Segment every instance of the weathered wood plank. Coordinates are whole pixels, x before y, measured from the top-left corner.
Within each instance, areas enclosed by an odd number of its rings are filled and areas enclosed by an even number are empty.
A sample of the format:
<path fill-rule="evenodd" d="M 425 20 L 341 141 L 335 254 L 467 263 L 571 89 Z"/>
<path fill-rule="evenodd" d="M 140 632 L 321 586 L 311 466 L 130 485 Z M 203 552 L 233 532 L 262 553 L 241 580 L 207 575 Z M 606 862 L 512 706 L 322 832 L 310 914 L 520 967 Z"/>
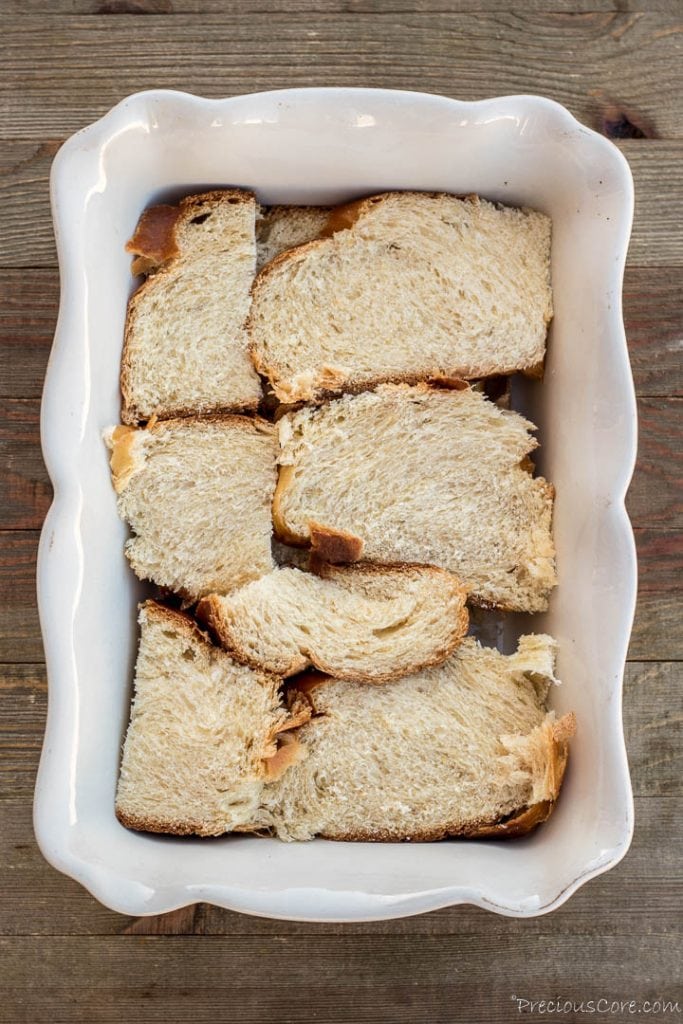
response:
<path fill-rule="evenodd" d="M 0 800 L 21 798 L 30 801 L 34 786 L 44 731 L 47 708 L 47 683 L 45 666 L 41 664 L 33 665 L 0 665 Z"/>
<path fill-rule="evenodd" d="M 683 528 L 682 480 L 683 476 L 683 399 L 649 398 L 639 401 L 639 453 L 637 467 L 627 502 L 634 527 Z M 4 399 L 0 405 L 0 521 L 5 529 L 36 529 L 40 527 L 51 500 L 51 490 L 39 448 L 39 403 L 35 400 Z"/>
<path fill-rule="evenodd" d="M 4 529 L 22 530 L 39 528 L 52 501 L 52 490 L 41 455 L 40 444 L 39 419 L 40 415 L 39 404 L 34 400 L 0 400 L 0 521 Z"/>
<path fill-rule="evenodd" d="M 634 970 L 633 934 L 575 936 L 575 940 L 549 944 L 548 936 L 509 932 L 492 936 L 424 935 L 417 943 L 399 935 L 327 935 L 281 936 L 270 933 L 251 938 L 240 935 L 215 936 L 209 941 L 179 936 L 65 937 L 58 942 L 36 937 L 0 940 L 0 947 L 7 983 L 2 1002 L 3 1019 L 14 1024 L 52 1024 L 58 1021 L 117 1024 L 123 1020 L 157 1022 L 193 1020 L 197 1024 L 212 1024 L 225 1018 L 258 1024 L 268 1020 L 328 1024 L 344 1021 L 365 1024 L 428 1021 L 432 1024 L 484 1021 L 509 1024 L 516 1007 L 510 997 L 586 999 L 611 998 L 675 998 L 680 949 L 670 934 L 650 933 L 637 952 L 639 971 Z M 591 1018 L 599 1024 L 615 1021 L 615 1016 L 600 1013 Z M 30 990 L 29 1011 L 23 995 Z M 54 1014 L 63 1008 L 69 1015 Z"/>
<path fill-rule="evenodd" d="M 57 269 L 32 270 L 0 270 L 0 398 L 40 398 L 43 382 L 57 317 L 59 297 L 59 279 Z"/>
<path fill-rule="evenodd" d="M 630 263 L 652 266 L 683 266 L 683 238 L 679 229 L 672 225 L 670 218 L 678 216 L 677 205 L 683 206 L 683 172 L 674 165 L 683 158 L 683 144 L 673 143 L 668 148 L 664 143 L 631 141 L 620 143 L 619 147 L 628 160 L 634 180 L 635 206 L 633 229 L 628 256 Z"/>
<path fill-rule="evenodd" d="M 36 603 L 35 577 L 38 532 L 12 532 L 0 531 L 0 663 L 23 662 L 40 662 L 44 659 Z"/>
<path fill-rule="evenodd" d="M 644 268 L 628 265 L 624 279 L 623 302 L 627 337 L 636 390 L 640 397 L 657 396 L 682 396 L 683 389 L 683 274 L 680 268 Z"/>
<path fill-rule="evenodd" d="M 641 396 L 679 396 L 683 394 L 683 292 L 680 269 L 629 266 L 626 271 L 624 286 L 624 311 L 629 348 L 637 392 Z M 0 269 L 0 398 L 36 398 L 40 396 L 56 321 L 59 297 L 59 285 L 57 269 Z"/>
<path fill-rule="evenodd" d="M 678 696 L 683 679 L 683 662 L 653 662 L 649 663 L 629 663 L 625 674 L 624 719 L 634 791 L 638 796 L 670 796 L 683 794 L 683 781 L 680 766 L 681 757 L 679 700 Z M 0 665 L 0 800 L 20 797 L 31 800 L 42 742 L 47 704 L 47 688 L 44 665 Z"/>
<path fill-rule="evenodd" d="M 10 269 L 28 267 L 51 267 L 56 265 L 56 254 L 50 216 L 48 182 L 50 164 L 63 138 L 52 134 L 48 142 L 4 141 L 0 155 L 0 266 Z M 634 177 L 636 193 L 636 212 L 628 262 L 635 267 L 668 268 L 683 266 L 683 237 L 678 227 L 683 215 L 683 141 L 640 140 L 620 142 L 619 147 L 629 160 Z M 667 327 L 670 344 L 680 342 L 680 322 Z M 83 127 L 96 116 L 84 112 L 78 127 Z M 675 347 L 668 357 L 668 364 L 675 361 L 679 348 Z M 667 278 L 675 279 L 675 271 L 667 270 Z M 27 236 L 27 223 L 31 223 L 30 240 Z M 669 308 L 673 299 L 669 298 L 664 310 Z M 657 288 L 661 294 L 665 281 Z"/>
<path fill-rule="evenodd" d="M 628 655 L 630 660 L 643 661 L 657 661 L 662 659 L 683 660 L 683 631 L 680 626 L 683 621 L 683 598 L 680 593 L 669 594 L 665 592 L 650 593 L 646 592 L 639 595 L 634 623 Z"/>
<path fill-rule="evenodd" d="M 7 21 L 3 36 L 5 57 L 0 68 L 0 94 L 4 110 L 3 137 L 43 141 L 81 128 L 130 92 L 147 88 L 178 88 L 214 97 L 298 85 L 370 86 L 422 90 L 471 99 L 526 91 L 548 96 L 565 104 L 587 123 L 598 125 L 619 110 L 647 135 L 680 139 L 683 129 L 677 96 L 680 90 L 680 10 L 646 8 L 640 12 L 600 11 L 579 14 L 503 9 L 466 13 L 449 8 L 426 16 L 411 9 L 397 12 L 392 6 L 368 13 L 355 8 L 326 12 L 277 10 L 234 4 L 232 14 L 149 15 L 143 22 L 125 15 L 103 17 L 31 14 Z"/>
<path fill-rule="evenodd" d="M 0 801 L 0 870 L 4 878 L 13 880 L 0 894 L 0 935 L 144 935 L 195 934 L 244 936 L 405 935 L 507 936 L 511 937 L 593 935 L 676 933 L 680 915 L 671 894 L 671 880 L 678 874 L 676 843 L 681 841 L 680 800 L 667 797 L 636 798 L 636 826 L 633 844 L 625 860 L 615 870 L 592 881 L 551 916 L 524 921 L 500 918 L 474 908 L 457 907 L 402 920 L 348 925 L 333 924 L 319 925 L 254 918 L 201 904 L 165 915 L 136 919 L 116 914 L 99 905 L 80 885 L 55 871 L 43 859 L 33 838 L 29 799 Z"/>
<path fill-rule="evenodd" d="M 641 595 L 652 592 L 683 595 L 683 531 L 635 529 L 635 536 L 640 570 L 639 577 L 639 591 Z"/>
<path fill-rule="evenodd" d="M 627 506 L 634 526 L 677 528 L 683 526 L 683 398 L 666 399 L 643 399 L 638 402 L 639 428 L 639 448 L 636 472 L 627 497 Z"/>
<path fill-rule="evenodd" d="M 679 9 L 677 0 L 506 0 L 502 6 L 500 0 L 410 0 L 308 0 L 259 0 L 248 5 L 251 14 L 325 15 L 410 13 L 425 16 L 440 14 L 498 13 L 504 5 L 505 10 L 540 13 L 561 13 L 575 17 L 598 12 L 630 12 L 640 15 L 647 12 L 656 11 L 673 14 Z M 3 11 L 5 15 L 28 14 L 150 15 L 185 14 L 205 15 L 216 14 L 233 17 L 244 12 L 244 0 L 4 0 Z"/>
<path fill-rule="evenodd" d="M 682 732 L 683 716 L 681 712 L 680 695 L 683 684 L 683 662 L 654 662 L 650 664 L 629 663 L 626 670 L 624 692 L 624 724 L 634 792 L 644 796 L 683 795 L 683 774 L 680 766 L 683 759 Z"/>
<path fill-rule="evenodd" d="M 5 236 L 4 242 L 0 242 L 0 264 L 9 268 L 55 266 L 57 260 L 50 209 L 49 184 L 50 165 L 63 139 L 44 143 L 13 142 L 4 144 L 0 150 L 0 205 L 3 211 L 0 215 L 0 234 Z"/>

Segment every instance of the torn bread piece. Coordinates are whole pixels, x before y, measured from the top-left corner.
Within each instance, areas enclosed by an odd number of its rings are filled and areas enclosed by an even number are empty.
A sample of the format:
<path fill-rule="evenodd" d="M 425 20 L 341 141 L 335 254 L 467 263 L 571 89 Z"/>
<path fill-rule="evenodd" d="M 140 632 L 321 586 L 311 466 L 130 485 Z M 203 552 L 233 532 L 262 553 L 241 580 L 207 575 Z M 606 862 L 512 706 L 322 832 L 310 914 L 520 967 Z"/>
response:
<path fill-rule="evenodd" d="M 330 208 L 313 206 L 277 205 L 259 208 L 256 219 L 256 267 L 257 273 L 266 264 L 283 252 L 319 237 L 323 232 L 331 214 Z"/>
<path fill-rule="evenodd" d="M 212 592 L 224 593 L 272 570 L 273 564 L 271 549 L 271 503 L 276 481 L 277 446 L 274 426 L 261 419 L 227 414 L 221 416 L 158 421 L 143 429 L 121 426 L 109 430 L 104 437 L 111 451 L 111 467 L 119 514 L 130 526 L 134 534 L 125 546 L 127 556 L 136 575 L 177 592 L 190 602 Z"/>
<path fill-rule="evenodd" d="M 568 742 L 576 727 L 573 713 L 559 719 L 545 707 L 549 686 L 553 679 L 554 641 L 546 635 L 522 636 L 516 653 L 508 657 L 467 638 L 443 664 L 378 688 L 318 675 L 291 684 L 310 701 L 312 718 L 296 732 L 309 755 L 263 794 L 262 820 L 283 840 L 308 840 L 317 835 L 336 840 L 383 841 L 433 841 L 449 836 L 479 837 L 523 835 L 549 816 L 558 798 L 568 755 Z"/>
<path fill-rule="evenodd" d="M 255 280 L 248 325 L 252 358 L 259 373 L 266 376 L 281 403 L 316 400 L 333 393 L 358 390 L 386 381 L 414 383 L 435 376 L 474 378 L 519 371 L 537 371 L 544 358 L 548 323 L 552 316 L 550 273 L 551 222 L 546 215 L 532 210 L 501 206 L 473 196 L 462 198 L 442 193 L 393 192 L 367 198 L 332 211 L 323 232 L 328 236 L 288 250 L 270 261 Z"/>
<path fill-rule="evenodd" d="M 382 385 L 371 392 L 344 396 L 318 408 L 306 407 L 279 419 L 280 471 L 272 510 L 276 533 L 283 542 L 317 547 L 328 561 L 351 561 L 358 557 L 380 563 L 411 562 L 438 565 L 458 575 L 475 604 L 529 612 L 544 610 L 556 581 L 551 524 L 554 490 L 544 479 L 530 476 L 527 456 L 537 445 L 530 432 L 536 428 L 519 414 L 499 408 L 477 391 L 420 386 Z"/>
<path fill-rule="evenodd" d="M 144 212 L 126 249 L 137 256 L 132 269 L 151 274 L 130 299 L 126 324 L 121 374 L 122 422 L 135 425 L 154 416 L 165 417 L 223 410 L 255 409 L 262 397 L 260 382 L 248 354 L 245 324 L 250 304 L 250 291 L 255 270 L 255 198 L 250 191 L 231 189 L 186 197 L 176 206 L 154 206 Z"/>
<path fill-rule="evenodd" d="M 279 678 L 238 665 L 223 651 L 213 646 L 188 616 L 149 600 L 140 609 L 141 636 L 135 676 L 135 689 L 129 728 L 126 736 L 116 798 L 116 817 L 127 827 L 145 831 L 210 836 L 236 830 L 250 830 L 260 805 L 264 789 L 306 754 L 304 748 L 287 732 L 307 719 L 311 711 L 302 698 L 286 709 L 278 693 Z"/>
<path fill-rule="evenodd" d="M 289 677 L 312 666 L 339 679 L 351 679 L 371 683 L 384 683 L 445 660 L 462 641 L 467 631 L 466 590 L 451 573 L 431 566 L 413 565 L 387 566 L 361 563 L 342 567 L 320 565 L 316 574 L 303 572 L 296 568 L 280 568 L 225 597 L 211 595 L 200 602 L 196 614 L 229 653 L 243 663 Z"/>

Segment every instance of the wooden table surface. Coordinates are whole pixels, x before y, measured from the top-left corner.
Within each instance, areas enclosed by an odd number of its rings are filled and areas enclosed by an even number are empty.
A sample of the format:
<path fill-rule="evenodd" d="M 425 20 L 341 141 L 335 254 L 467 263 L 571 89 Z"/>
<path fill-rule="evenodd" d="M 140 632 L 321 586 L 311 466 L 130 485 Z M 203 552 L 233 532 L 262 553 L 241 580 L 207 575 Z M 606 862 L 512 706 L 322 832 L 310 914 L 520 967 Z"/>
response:
<path fill-rule="evenodd" d="M 254 3 L 181 0 L 0 0 L 0 163 L 0 548 L 0 1022 L 51 1022 L 219 1021 L 498 1022 L 522 1017 L 511 997 L 627 1000 L 680 999 L 681 835 L 680 717 L 682 465 L 683 145 L 683 3 L 679 0 L 440 0 L 345 0 L 260 0 Z M 33 586 L 38 533 L 52 495 L 39 450 L 39 398 L 57 310 L 59 285 L 48 203 L 48 166 L 63 140 L 134 90 L 168 86 L 215 97 L 306 84 L 408 88 L 468 99 L 530 91 L 560 100 L 581 120 L 614 138 L 634 170 L 636 217 L 625 282 L 625 318 L 640 410 L 640 455 L 628 502 L 640 557 L 640 594 L 625 683 L 625 722 L 636 804 L 636 830 L 632 849 L 617 869 L 587 884 L 557 912 L 532 920 L 506 919 L 466 906 L 386 923 L 320 926 L 252 918 L 201 905 L 156 918 L 134 920 L 112 913 L 44 862 L 32 837 L 31 801 L 46 712 L 46 680 Z M 565 1020 L 673 1019 L 676 1015 L 619 1013 L 562 1015 Z"/>

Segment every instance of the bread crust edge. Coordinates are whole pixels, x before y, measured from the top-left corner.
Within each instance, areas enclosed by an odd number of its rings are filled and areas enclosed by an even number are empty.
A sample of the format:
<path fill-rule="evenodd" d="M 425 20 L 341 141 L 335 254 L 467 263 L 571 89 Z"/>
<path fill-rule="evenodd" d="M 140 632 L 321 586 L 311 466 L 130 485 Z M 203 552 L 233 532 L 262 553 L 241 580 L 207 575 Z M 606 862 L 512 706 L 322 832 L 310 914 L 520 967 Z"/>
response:
<path fill-rule="evenodd" d="M 253 336 L 253 308 L 265 281 L 287 264 L 327 245 L 335 233 L 352 228 L 370 208 L 394 196 L 396 192 L 383 192 L 333 207 L 319 237 L 283 251 L 262 267 L 252 283 L 252 303 L 246 323 L 249 355 L 258 373 L 267 378 L 277 398 L 286 405 L 298 402 L 321 402 L 344 393 L 357 393 L 385 383 L 414 384 L 427 380 L 439 378 L 463 380 L 482 379 L 494 376 L 508 376 L 517 372 L 536 380 L 543 376 L 547 343 L 547 327 L 552 317 L 545 317 L 546 331 L 541 358 L 528 365 L 506 365 L 493 368 L 482 365 L 467 367 L 461 365 L 443 369 L 410 373 L 385 373 L 365 378 L 351 376 L 341 378 L 336 386 L 331 387 L 316 383 L 293 390 L 277 364 L 268 361 L 258 349 Z M 408 190 L 400 195 L 451 199 L 478 204 L 482 201 L 477 194 L 453 195 L 445 192 Z M 320 370 L 318 376 L 323 375 L 325 370 Z"/>
<path fill-rule="evenodd" d="M 138 831 L 179 836 L 192 836 L 213 837 L 228 834 L 234 831 L 253 831 L 249 823 L 229 830 L 209 826 L 198 820 L 172 820 L 129 812 L 120 803 L 117 796 L 115 803 L 115 816 L 124 827 Z M 183 633 L 187 638 L 229 658 L 231 654 L 217 647 L 191 616 L 185 612 L 170 608 L 153 599 L 149 599 L 139 604 L 139 612 L 162 623 L 167 623 Z M 306 713 L 302 705 L 291 698 L 287 707 L 288 718 L 276 726 L 271 737 L 274 741 L 279 734 L 294 730 L 307 721 L 310 714 Z M 274 694 L 278 693 L 282 680 L 278 675 L 257 667 L 253 670 L 261 676 L 263 682 L 271 685 Z M 277 776 L 269 775 L 269 758 L 262 758 L 264 785 Z M 279 763 L 277 767 L 283 774 L 291 765 Z"/>
<path fill-rule="evenodd" d="M 115 808 L 115 815 L 120 824 L 126 828 L 141 832 L 179 836 L 189 836 L 214 837 L 227 834 L 225 830 L 207 827 L 200 822 L 186 821 L 170 821 L 160 818 L 154 818 L 130 813 L 117 804 Z"/>
<path fill-rule="evenodd" d="M 388 373 L 365 377 L 341 377 L 338 387 L 314 386 L 293 390 L 288 386 L 283 388 L 282 383 L 286 380 L 274 364 L 256 360 L 252 354 L 252 343 L 250 339 L 249 351 L 258 373 L 267 379 L 278 400 L 284 405 L 295 405 L 299 403 L 321 404 L 346 394 L 359 394 L 385 384 L 415 386 L 423 383 L 444 389 L 461 390 L 456 386 L 449 386 L 448 381 L 461 381 L 469 385 L 474 381 L 520 373 L 525 376 L 537 376 L 529 371 L 539 364 L 528 367 L 519 365 L 493 368 L 480 366 L 465 367 L 456 366 L 447 370 L 434 370 L 411 373 Z M 284 255 L 294 250 L 288 250 Z"/>
<path fill-rule="evenodd" d="M 177 232 L 180 225 L 191 219 L 195 209 L 200 205 L 208 202 L 249 203 L 256 209 L 255 193 L 247 189 L 234 188 L 193 194 L 185 197 L 176 204 L 178 214 L 171 225 L 169 217 L 169 236 L 160 243 L 159 248 L 169 252 L 168 258 L 158 265 L 159 269 L 144 280 L 129 299 L 126 315 L 120 373 L 120 388 L 122 397 L 121 420 L 123 424 L 135 426 L 145 422 L 154 415 L 160 419 L 164 419 L 196 413 L 196 408 L 180 407 L 158 408 L 148 415 L 141 411 L 132 397 L 131 366 L 132 334 L 140 300 L 161 281 L 182 257 L 182 253 L 177 242 Z M 257 410 L 261 395 L 253 399 L 233 403 L 209 406 L 206 411 L 237 410 Z M 132 238 L 126 244 L 126 250 L 138 252 L 138 258 L 147 259 L 147 255 L 138 244 L 133 251 L 129 247 L 134 243 L 139 227 L 156 207 L 152 206 L 142 212 Z M 156 204 L 163 207 L 168 204 Z"/>
<path fill-rule="evenodd" d="M 469 615 L 466 604 L 467 591 L 454 574 L 440 567 L 415 563 L 396 563 L 389 566 L 370 561 L 338 566 L 325 563 L 315 572 L 322 578 L 331 579 L 338 575 L 353 575 L 354 571 L 382 575 L 388 572 L 411 573 L 418 570 L 448 578 L 452 583 L 452 598 L 459 602 L 448 642 L 435 649 L 428 657 L 390 672 L 374 673 L 345 669 L 326 661 L 310 649 L 302 652 L 300 659 L 291 662 L 285 667 L 269 662 L 262 662 L 250 656 L 236 640 L 223 614 L 220 595 L 209 595 L 201 599 L 195 611 L 197 618 L 228 654 L 241 663 L 255 670 L 289 679 L 301 673 L 306 673 L 305 679 L 315 673 L 319 673 L 318 685 L 327 678 L 380 685 L 392 682 L 440 664 L 453 654 L 466 636 L 469 625 Z M 290 685 L 290 690 L 307 694 L 301 678 Z"/>
<path fill-rule="evenodd" d="M 475 822 L 457 826 L 446 824 L 416 832 L 407 837 L 404 833 L 387 830 L 363 831 L 334 835 L 322 832 L 320 838 L 337 841 L 384 842 L 432 842 L 449 838 L 458 839 L 504 839 L 521 837 L 530 833 L 549 818 L 557 805 L 569 757 L 569 740 L 576 730 L 576 719 L 573 712 L 569 712 L 553 724 L 548 749 L 549 764 L 551 771 L 551 790 L 547 799 L 522 807 L 501 819 Z M 320 685 L 324 685 L 325 680 L 312 678 L 306 689 L 301 691 L 305 694 Z"/>
<path fill-rule="evenodd" d="M 295 472 L 295 467 L 291 465 L 278 465 L 277 479 L 271 505 L 271 515 L 274 533 L 278 540 L 295 547 L 306 548 L 310 546 L 307 538 L 290 530 L 282 513 L 282 501 Z"/>
<path fill-rule="evenodd" d="M 334 564 L 338 563 L 342 564 L 355 563 L 361 559 L 364 547 L 363 539 L 349 532 L 325 525 L 310 519 L 308 523 L 310 548 L 312 557 L 326 563 Z"/>

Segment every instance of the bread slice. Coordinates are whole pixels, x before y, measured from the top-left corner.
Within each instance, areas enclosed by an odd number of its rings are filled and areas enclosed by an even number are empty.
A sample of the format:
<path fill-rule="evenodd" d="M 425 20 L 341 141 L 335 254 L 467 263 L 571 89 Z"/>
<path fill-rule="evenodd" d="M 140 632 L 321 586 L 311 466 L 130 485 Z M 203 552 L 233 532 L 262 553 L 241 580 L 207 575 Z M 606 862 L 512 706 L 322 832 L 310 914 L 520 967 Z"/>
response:
<path fill-rule="evenodd" d="M 261 207 L 256 217 L 256 272 L 282 252 L 318 238 L 322 233 L 329 219 L 331 212 L 329 207 L 279 205 L 268 207 Z"/>
<path fill-rule="evenodd" d="M 230 409 L 255 409 L 261 397 L 260 381 L 249 358 L 245 327 L 255 266 L 255 200 L 252 193 L 234 189 L 187 197 L 177 206 L 155 206 L 144 213 L 126 249 L 138 255 L 133 270 L 156 270 L 130 299 L 126 324 L 121 376 L 123 423 L 135 424 L 155 416 L 165 417 Z"/>
<path fill-rule="evenodd" d="M 285 731 L 307 719 L 309 711 L 302 701 L 289 713 L 280 699 L 277 678 L 236 664 L 228 655 L 211 645 L 189 617 L 150 601 L 140 608 L 141 637 L 135 676 L 135 694 L 124 748 L 116 800 L 116 815 L 126 827 L 154 832 L 212 835 L 250 827 L 258 811 L 264 787 L 305 753 L 295 741 L 281 744 Z"/>
<path fill-rule="evenodd" d="M 360 557 L 381 563 L 414 562 L 438 565 L 458 575 L 477 604 L 530 612 L 546 609 L 550 589 L 555 585 L 554 548 L 551 533 L 553 489 L 544 479 L 530 476 L 528 455 L 536 446 L 532 424 L 516 413 L 498 408 L 477 391 L 440 389 L 423 385 L 384 385 L 358 396 L 348 395 L 317 408 L 306 407 L 282 417 L 278 423 L 281 467 L 273 507 L 274 526 L 281 540 L 294 544 L 311 544 L 332 561 L 350 561 Z"/>
<path fill-rule="evenodd" d="M 271 502 L 275 485 L 277 447 L 274 426 L 260 419 L 227 414 L 211 418 L 156 421 L 143 430 L 120 425 L 104 435 L 111 450 L 111 466 L 119 514 L 130 525 L 134 535 L 126 544 L 126 553 L 137 575 L 180 593 L 190 601 L 214 592 L 224 593 L 272 570 L 273 566 L 271 551 Z"/>
<path fill-rule="evenodd" d="M 473 196 L 460 198 L 451 195 L 402 192 L 381 194 L 338 209 L 328 220 L 326 237 L 282 253 L 264 268 L 255 281 L 249 323 L 251 352 L 257 370 L 268 379 L 280 402 L 293 403 L 389 381 L 413 382 L 435 376 L 481 377 L 520 370 L 537 371 L 544 358 L 547 326 L 552 315 L 550 276 L 550 219 L 536 211 L 499 206 Z"/>
<path fill-rule="evenodd" d="M 468 637 L 443 664 L 378 688 L 319 676 L 295 685 L 311 702 L 312 718 L 298 730 L 297 737 L 309 754 L 263 794 L 263 819 L 284 840 L 308 840 L 317 835 L 336 840 L 389 841 L 432 841 L 448 836 L 520 835 L 548 817 L 558 798 L 575 723 L 572 713 L 557 720 L 553 712 L 546 712 L 546 697 L 553 674 L 554 641 L 547 635 L 521 637 L 516 654 L 506 657 Z"/>
<path fill-rule="evenodd" d="M 452 574 L 431 566 L 410 565 L 388 566 L 361 563 L 347 567 L 320 566 L 317 575 L 294 568 L 280 568 L 226 597 L 213 595 L 200 601 L 196 615 L 209 626 L 225 649 L 238 661 L 288 677 L 312 666 L 337 678 L 382 683 L 441 662 L 449 656 L 467 633 L 466 591 Z"/>

